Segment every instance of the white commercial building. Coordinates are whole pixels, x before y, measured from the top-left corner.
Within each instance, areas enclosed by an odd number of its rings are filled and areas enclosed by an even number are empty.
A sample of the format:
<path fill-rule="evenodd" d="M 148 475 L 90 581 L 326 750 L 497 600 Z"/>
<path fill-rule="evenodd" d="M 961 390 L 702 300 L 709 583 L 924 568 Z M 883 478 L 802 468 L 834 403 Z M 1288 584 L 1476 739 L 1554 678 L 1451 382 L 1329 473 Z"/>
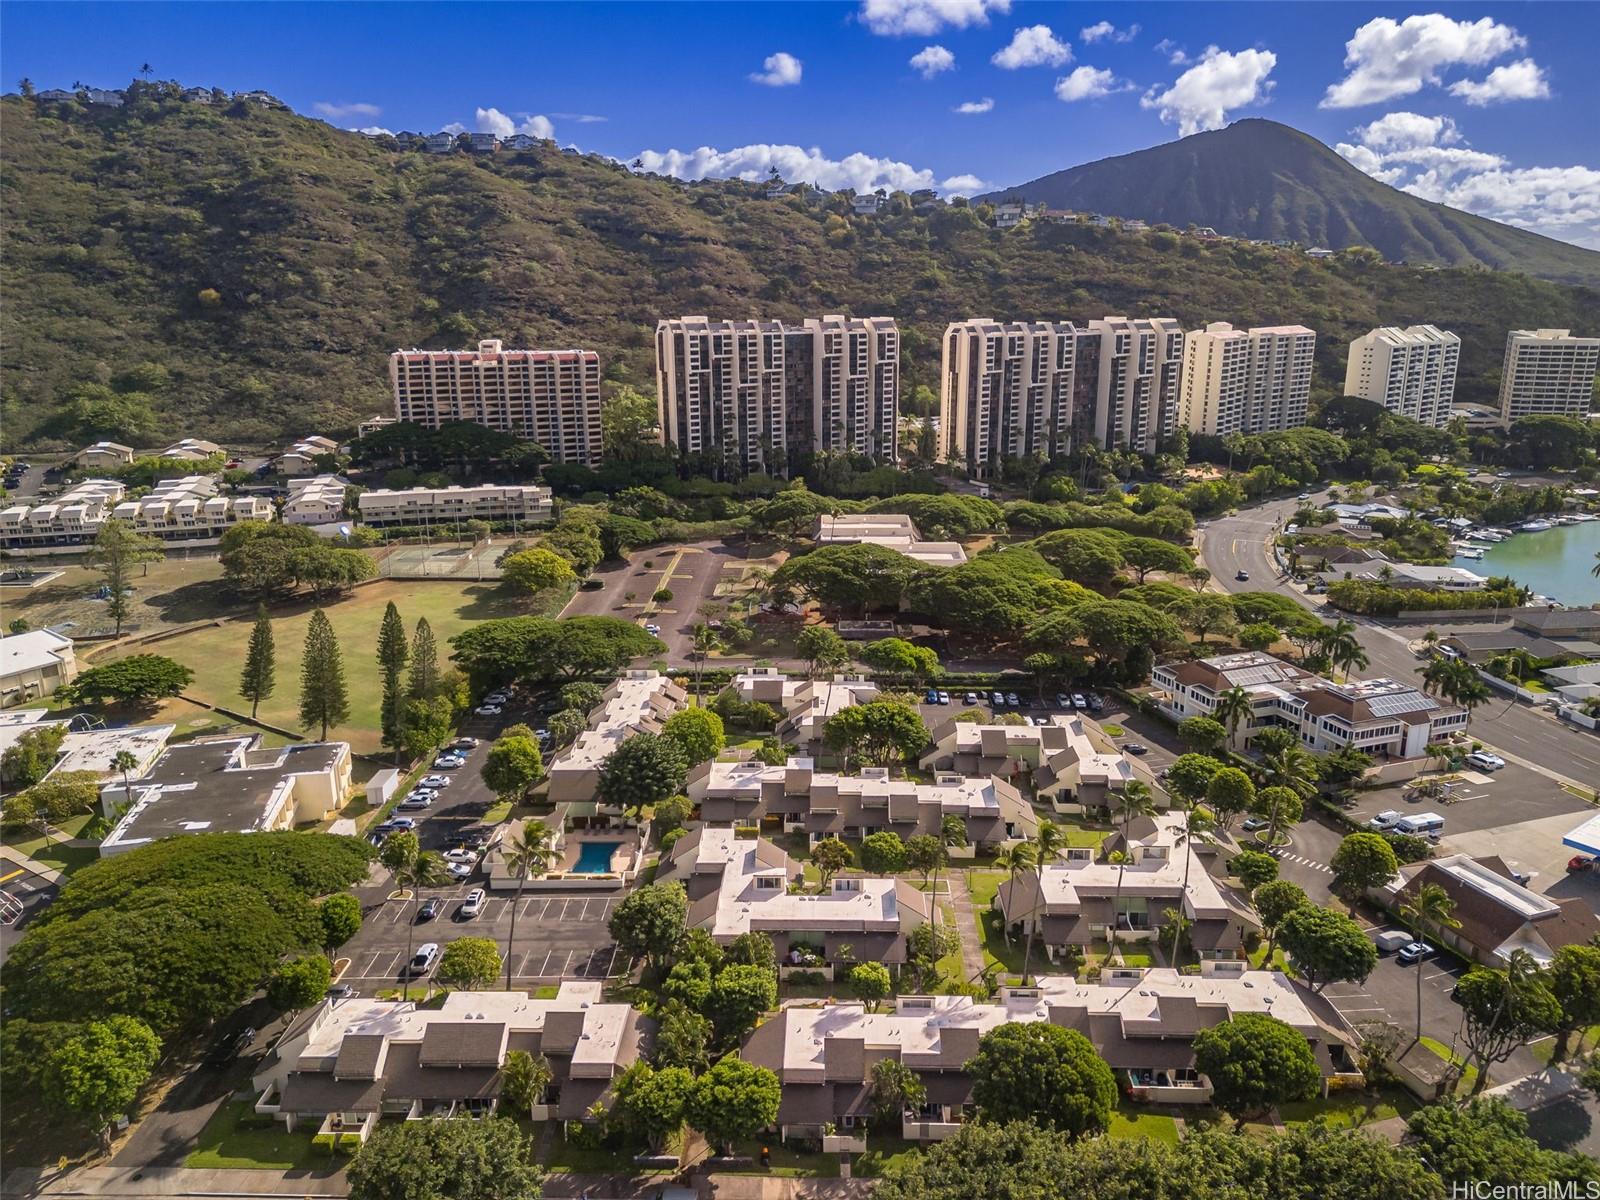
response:
<path fill-rule="evenodd" d="M 436 429 L 446 422 L 470 422 L 540 444 L 557 463 L 597 466 L 602 456 L 599 354 L 589 350 L 506 350 L 499 339 L 480 340 L 476 350 L 397 350 L 390 355 L 390 373 L 397 419 Z"/>
<path fill-rule="evenodd" d="M 701 455 L 718 470 L 736 476 L 759 471 L 787 475 L 792 459 L 812 451 L 843 451 L 893 464 L 898 457 L 899 331 L 893 319 L 829 315 L 796 325 L 760 320 L 713 321 L 701 315 L 659 321 L 656 338 L 657 378 L 663 440 L 687 454 Z"/>
<path fill-rule="evenodd" d="M 36 630 L 0 637 L 0 703 L 8 705 L 49 695 L 75 678 L 77 668 L 72 640 L 48 630 Z"/>
<path fill-rule="evenodd" d="M 472 520 L 481 520 L 493 523 L 548 523 L 554 515 L 551 488 L 532 485 L 480 485 L 475 487 L 420 488 L 366 491 L 357 496 L 357 506 L 362 522 L 376 526 L 416 526 L 453 525 Z"/>
<path fill-rule="evenodd" d="M 1403 329 L 1394 326 L 1377 328 L 1351 342 L 1343 394 L 1367 399 L 1397 414 L 1430 426 L 1443 427 L 1451 417 L 1461 341 L 1457 335 L 1430 325 L 1416 325 Z"/>
<path fill-rule="evenodd" d="M 1242 689 L 1251 703 L 1250 715 L 1238 722 L 1232 738 L 1244 742 L 1263 729 L 1282 726 L 1297 734 L 1303 746 L 1320 753 L 1351 747 L 1376 756 L 1404 758 L 1422 757 L 1428 744 L 1467 728 L 1467 710 L 1438 702 L 1408 683 L 1386 678 L 1333 683 L 1264 652 L 1254 651 L 1158 665 L 1152 675 L 1157 701 L 1172 717 L 1213 716 L 1220 696 L 1234 688 Z"/>
<path fill-rule="evenodd" d="M 870 544 L 894 550 L 920 563 L 936 566 L 954 566 L 966 561 L 965 551 L 959 543 L 924 541 L 909 514 L 879 514 L 819 515 L 812 539 L 820 546 L 836 544 Z"/>
<path fill-rule="evenodd" d="M 289 494 L 280 515 L 285 524 L 322 525 L 338 521 L 344 513 L 347 482 L 335 475 L 326 474 L 305 478 L 291 478 L 287 483 Z"/>
<path fill-rule="evenodd" d="M 53 719 L 49 709 L 10 709 L 0 713 L 0 757 L 28 735 L 52 729 L 62 729 L 63 737 L 49 773 L 89 772 L 107 779 L 120 779 L 122 774 L 115 765 L 118 754 L 132 754 L 135 763 L 129 769 L 129 778 L 138 778 L 147 772 L 164 751 L 177 726 L 171 724 L 73 729 L 74 724 L 83 724 L 87 719 L 80 717 L 69 720 Z"/>
<path fill-rule="evenodd" d="M 1228 322 L 1215 322 L 1187 335 L 1183 354 L 1181 400 L 1182 422 L 1193 432 L 1212 436 L 1280 431 L 1305 424 L 1315 349 L 1315 332 L 1301 325 L 1236 329 Z"/>
<path fill-rule="evenodd" d="M 1547 415 L 1585 416 L 1590 412 L 1595 378 L 1600 366 L 1600 337 L 1574 337 L 1567 329 L 1541 329 L 1537 330 L 1513 330 L 1508 334 L 1499 399 L 1501 421 L 1508 425 L 1528 416 Z"/>

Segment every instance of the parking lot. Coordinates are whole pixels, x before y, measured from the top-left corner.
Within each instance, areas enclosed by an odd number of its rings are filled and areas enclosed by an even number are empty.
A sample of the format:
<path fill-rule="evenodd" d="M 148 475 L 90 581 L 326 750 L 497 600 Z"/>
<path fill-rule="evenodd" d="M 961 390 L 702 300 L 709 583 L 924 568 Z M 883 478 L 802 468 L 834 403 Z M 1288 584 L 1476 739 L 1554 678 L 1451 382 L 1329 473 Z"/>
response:
<path fill-rule="evenodd" d="M 23 929 L 52 902 L 58 892 L 58 884 L 20 865 L 5 855 L 0 854 L 0 962 L 4 961 L 12 945 L 21 937 Z"/>
<path fill-rule="evenodd" d="M 1342 983 L 1330 984 L 1323 993 L 1352 1025 L 1377 1022 L 1392 1024 L 1409 1033 L 1415 1033 L 1417 972 L 1422 976 L 1422 1033 L 1448 1046 L 1458 1039 L 1462 1013 L 1449 994 L 1466 968 L 1451 956 L 1440 954 L 1413 965 L 1402 964 L 1393 953 L 1380 954 L 1378 963 L 1364 984 Z M 1388 930 L 1402 930 L 1399 924 L 1387 923 L 1370 927 L 1369 936 Z"/>

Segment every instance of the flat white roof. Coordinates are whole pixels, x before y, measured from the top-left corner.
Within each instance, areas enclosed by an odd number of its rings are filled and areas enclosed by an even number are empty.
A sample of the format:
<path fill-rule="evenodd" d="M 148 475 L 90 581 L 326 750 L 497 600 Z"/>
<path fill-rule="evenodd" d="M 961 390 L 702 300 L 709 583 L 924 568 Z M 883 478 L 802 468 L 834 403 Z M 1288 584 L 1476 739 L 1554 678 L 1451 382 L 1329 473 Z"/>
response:
<path fill-rule="evenodd" d="M 37 630 L 0 637 L 0 678 L 41 670 L 54 666 L 72 652 L 73 640 L 46 630 Z"/>

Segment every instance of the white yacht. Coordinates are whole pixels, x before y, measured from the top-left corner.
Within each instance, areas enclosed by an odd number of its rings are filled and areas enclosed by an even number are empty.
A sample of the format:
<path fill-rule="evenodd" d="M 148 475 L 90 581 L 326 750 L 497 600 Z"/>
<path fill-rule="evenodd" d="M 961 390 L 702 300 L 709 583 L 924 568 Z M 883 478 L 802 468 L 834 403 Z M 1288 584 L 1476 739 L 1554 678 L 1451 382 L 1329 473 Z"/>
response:
<path fill-rule="evenodd" d="M 1540 532 L 1549 530 L 1554 527 L 1550 521 L 1541 519 L 1536 519 L 1523 524 L 1519 527 L 1521 532 Z"/>

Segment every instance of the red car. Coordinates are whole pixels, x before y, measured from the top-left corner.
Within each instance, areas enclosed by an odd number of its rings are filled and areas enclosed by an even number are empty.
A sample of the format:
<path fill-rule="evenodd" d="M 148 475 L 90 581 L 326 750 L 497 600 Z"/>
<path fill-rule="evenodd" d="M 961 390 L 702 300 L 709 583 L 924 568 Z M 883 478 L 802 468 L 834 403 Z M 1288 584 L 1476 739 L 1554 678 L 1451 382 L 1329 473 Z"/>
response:
<path fill-rule="evenodd" d="M 1570 859 L 1567 865 L 1567 873 L 1580 873 L 1590 871 L 1593 867 L 1594 859 L 1581 855 L 1577 855 Z"/>

